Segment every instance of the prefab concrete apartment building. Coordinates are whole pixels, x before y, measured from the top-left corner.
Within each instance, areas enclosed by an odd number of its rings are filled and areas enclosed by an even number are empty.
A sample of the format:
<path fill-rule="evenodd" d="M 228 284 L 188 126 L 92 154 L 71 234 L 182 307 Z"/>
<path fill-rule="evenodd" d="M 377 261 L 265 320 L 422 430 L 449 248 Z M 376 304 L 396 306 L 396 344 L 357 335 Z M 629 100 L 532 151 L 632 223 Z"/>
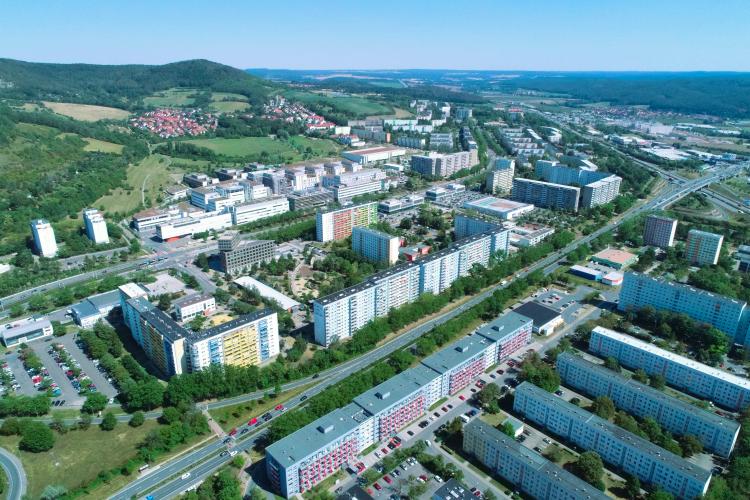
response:
<path fill-rule="evenodd" d="M 667 248 L 673 246 L 678 222 L 674 219 L 655 215 L 650 215 L 645 219 L 644 234 L 644 244 L 663 248 Z"/>
<path fill-rule="evenodd" d="M 667 384 L 698 397 L 709 400 L 718 405 L 734 411 L 742 410 L 750 405 L 750 380 L 726 372 L 695 361 L 618 332 L 597 326 L 592 332 L 589 342 L 589 351 L 601 357 L 614 357 L 621 365 L 634 370 L 641 369 L 650 375 L 658 374 L 664 377 Z"/>
<path fill-rule="evenodd" d="M 552 394 L 528 382 L 523 382 L 515 391 L 513 409 L 527 419 L 546 428 L 554 434 L 583 449 L 593 451 L 599 454 L 604 462 L 636 477 L 643 482 L 651 483 L 660 487 L 678 498 L 693 499 L 706 493 L 712 473 L 622 428 Z"/>
<path fill-rule="evenodd" d="M 276 491 L 287 498 L 307 491 L 340 469 L 353 464 L 357 455 L 371 445 L 394 435 L 407 424 L 425 414 L 434 402 L 471 384 L 483 371 L 510 356 L 513 352 L 497 347 L 498 342 L 508 346 L 522 346 L 529 342 L 532 320 L 513 314 L 509 319 L 503 315 L 489 325 L 497 327 L 489 337 L 484 335 L 481 330 L 451 344 L 426 359 L 419 365 L 401 373 L 356 397 L 352 403 L 317 420 L 266 448 L 266 472 Z"/>
<path fill-rule="evenodd" d="M 685 256 L 688 262 L 692 264 L 705 265 L 717 265 L 724 236 L 718 234 L 692 229 L 688 232 L 688 236 L 685 247 Z"/>
<path fill-rule="evenodd" d="M 351 236 L 353 227 L 367 227 L 377 222 L 377 202 L 369 202 L 367 203 L 341 208 L 322 211 L 318 211 L 316 218 L 316 236 L 318 241 L 324 242 L 343 239 Z"/>
<path fill-rule="evenodd" d="M 532 204 L 537 207 L 570 211 L 577 212 L 579 207 L 580 188 L 529 179 L 518 178 L 514 178 L 511 196 L 513 200 L 525 203 Z"/>
<path fill-rule="evenodd" d="M 571 353 L 566 352 L 559 355 L 556 361 L 556 366 L 564 384 L 593 398 L 607 396 L 612 400 L 617 408 L 641 418 L 652 417 L 666 430 L 680 436 L 689 434 L 697 437 L 702 442 L 705 449 L 725 457 L 729 456 L 736 442 L 740 428 L 737 422 L 720 416 L 662 392 L 647 385 L 608 369 L 602 365 L 590 361 Z"/>
<path fill-rule="evenodd" d="M 368 260 L 375 262 L 383 262 L 391 265 L 395 264 L 399 256 L 399 248 L 401 244 L 401 238 L 387 233 L 364 227 L 354 227 L 352 233 L 352 250 Z"/>

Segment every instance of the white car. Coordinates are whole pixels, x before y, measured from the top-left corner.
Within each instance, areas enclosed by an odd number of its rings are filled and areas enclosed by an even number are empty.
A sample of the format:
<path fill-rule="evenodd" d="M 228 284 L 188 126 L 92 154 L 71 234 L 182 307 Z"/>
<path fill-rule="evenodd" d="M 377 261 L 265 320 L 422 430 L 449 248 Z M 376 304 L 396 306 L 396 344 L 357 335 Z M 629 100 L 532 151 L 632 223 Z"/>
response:
<path fill-rule="evenodd" d="M 190 478 L 191 474 L 190 472 L 185 472 L 187 473 L 182 474 L 181 478 L 182 480 L 186 480 L 186 479 Z"/>
<path fill-rule="evenodd" d="M 230 457 L 233 457 L 237 455 L 238 453 L 238 451 L 237 450 L 233 450 L 229 452 Z"/>

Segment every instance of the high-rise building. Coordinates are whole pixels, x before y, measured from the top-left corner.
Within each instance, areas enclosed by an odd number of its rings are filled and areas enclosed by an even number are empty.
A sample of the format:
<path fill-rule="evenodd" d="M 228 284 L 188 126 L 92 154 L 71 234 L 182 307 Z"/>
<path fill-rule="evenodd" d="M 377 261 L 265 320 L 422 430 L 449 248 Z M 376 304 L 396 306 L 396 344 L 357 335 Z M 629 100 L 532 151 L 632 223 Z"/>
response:
<path fill-rule="evenodd" d="M 470 108 L 462 107 L 458 107 L 460 108 L 456 108 L 456 120 L 459 121 L 465 121 L 473 116 L 473 110 Z"/>
<path fill-rule="evenodd" d="M 356 253 L 373 262 L 384 262 L 391 265 L 397 262 L 399 255 L 399 248 L 401 244 L 401 238 L 396 236 L 372 229 L 364 227 L 354 227 L 352 234 L 352 250 Z"/>
<path fill-rule="evenodd" d="M 740 377 L 695 361 L 618 332 L 600 327 L 594 327 L 589 342 L 589 348 L 591 352 L 603 357 L 614 357 L 620 364 L 633 370 L 642 369 L 649 375 L 658 374 L 664 377 L 667 384 L 701 398 L 707 399 L 720 406 L 736 411 L 750 406 L 750 380 Z"/>
<path fill-rule="evenodd" d="M 688 233 L 688 237 L 685 247 L 685 255 L 688 262 L 692 264 L 705 265 L 717 265 L 724 236 L 695 229 L 691 229 Z"/>
<path fill-rule="evenodd" d="M 730 455 L 738 437 L 740 426 L 736 421 L 727 419 L 651 387 L 572 353 L 564 352 L 557 357 L 556 366 L 563 382 L 568 386 L 593 398 L 604 396 L 609 397 L 618 409 L 641 418 L 652 417 L 666 430 L 680 436 L 689 434 L 698 437 L 706 450 L 726 457 Z"/>
<path fill-rule="evenodd" d="M 463 169 L 471 168 L 473 165 L 471 153 L 467 151 L 446 154 L 436 153 L 430 153 L 427 155 L 415 155 L 411 157 L 411 170 L 427 176 L 438 177 L 448 177 Z"/>
<path fill-rule="evenodd" d="M 353 227 L 367 227 L 377 222 L 377 202 L 370 202 L 343 208 L 319 211 L 316 216 L 316 235 L 318 241 L 324 242 L 343 239 L 351 236 Z"/>
<path fill-rule="evenodd" d="M 584 208 L 590 208 L 608 203 L 616 198 L 619 194 L 622 181 L 621 177 L 615 175 L 611 175 L 596 181 L 584 185 L 581 189 L 581 199 L 580 206 Z"/>
<path fill-rule="evenodd" d="M 683 284 L 655 278 L 637 272 L 626 272 L 619 297 L 618 308 L 622 311 L 636 312 L 648 305 L 657 310 L 665 310 L 685 314 L 695 320 L 709 324 L 726 333 L 735 343 L 744 344 L 750 340 L 747 335 L 750 318 L 750 310 L 747 306 L 746 302 L 705 291 Z"/>
<path fill-rule="evenodd" d="M 553 209 L 567 210 L 574 212 L 578 212 L 579 202 L 580 188 L 528 179 L 517 178 L 513 178 L 512 199 L 520 202 L 532 204 L 537 207 Z"/>
<path fill-rule="evenodd" d="M 491 471 L 522 491 L 531 498 L 544 499 L 574 499 L 605 500 L 609 497 L 594 487 L 562 468 L 549 461 L 541 455 L 523 445 L 499 430 L 479 419 L 475 419 L 463 428 L 463 450 L 469 455 L 473 456 Z"/>
<path fill-rule="evenodd" d="M 86 209 L 83 213 L 83 217 L 88 238 L 96 244 L 104 244 L 109 243 L 109 237 L 106 222 L 102 214 L 97 209 Z"/>
<path fill-rule="evenodd" d="M 528 382 L 523 382 L 515 390 L 513 409 L 529 420 L 546 428 L 553 433 L 583 449 L 598 453 L 604 462 L 638 478 L 642 482 L 653 484 L 679 498 L 696 498 L 706 493 L 712 473 L 660 447 L 653 443 L 554 395 Z"/>
<path fill-rule="evenodd" d="M 55 257 L 58 251 L 58 247 L 55 238 L 54 231 L 50 223 L 43 219 L 39 219 L 31 221 L 31 228 L 36 249 L 40 256 L 50 258 Z"/>
<path fill-rule="evenodd" d="M 544 181 L 553 183 L 581 187 L 580 193 L 581 197 L 580 204 L 581 208 L 590 208 L 610 202 L 619 195 L 622 178 L 607 172 L 598 172 L 596 167 L 580 166 L 576 168 L 567 166 L 554 161 L 538 160 L 535 166 L 535 174 Z"/>
<path fill-rule="evenodd" d="M 240 273 L 250 270 L 253 265 L 269 261 L 274 258 L 275 250 L 276 246 L 274 241 L 268 240 L 242 241 L 238 233 L 234 231 L 227 231 L 219 238 L 218 242 L 220 265 L 223 272 L 234 275 Z"/>
<path fill-rule="evenodd" d="M 485 183 L 487 191 L 493 194 L 498 193 L 508 193 L 512 190 L 515 167 L 515 160 L 506 158 L 497 158 L 494 162 L 492 170 L 487 174 Z"/>
<path fill-rule="evenodd" d="M 672 247 L 674 244 L 674 239 L 677 227 L 678 220 L 655 215 L 650 215 L 645 219 L 644 234 L 644 244 L 664 248 Z"/>
<path fill-rule="evenodd" d="M 483 216 L 471 216 L 459 213 L 454 216 L 454 231 L 456 239 L 459 240 L 471 236 L 491 231 L 497 231 L 502 229 L 503 225 L 498 220 Z"/>

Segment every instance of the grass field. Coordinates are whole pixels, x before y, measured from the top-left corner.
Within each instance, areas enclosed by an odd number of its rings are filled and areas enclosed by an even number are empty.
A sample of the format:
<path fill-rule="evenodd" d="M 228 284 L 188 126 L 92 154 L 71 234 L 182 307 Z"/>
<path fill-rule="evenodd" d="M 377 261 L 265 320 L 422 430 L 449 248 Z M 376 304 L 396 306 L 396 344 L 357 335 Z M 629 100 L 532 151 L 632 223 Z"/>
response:
<path fill-rule="evenodd" d="M 246 102 L 238 101 L 215 101 L 211 103 L 210 108 L 216 112 L 229 113 L 240 111 L 247 109 L 250 105 Z"/>
<path fill-rule="evenodd" d="M 106 119 L 115 120 L 123 120 L 131 115 L 128 111 L 117 108 L 101 106 L 69 103 L 62 103 L 43 101 L 44 105 L 56 113 L 70 117 L 82 121 L 97 121 Z"/>
<path fill-rule="evenodd" d="M 175 182 L 168 169 L 171 163 L 171 158 L 159 155 L 151 155 L 135 165 L 129 166 L 127 179 L 128 189 L 118 188 L 95 202 L 94 206 L 99 207 L 103 206 L 106 211 L 126 213 L 136 209 L 142 204 L 141 189 L 145 185 L 146 206 L 150 206 L 149 200 L 154 202 L 161 193 L 165 187 Z"/>
<path fill-rule="evenodd" d="M 20 438 L 16 436 L 0 436 L 0 445 L 20 457 L 29 482 L 28 491 L 31 498 L 39 498 L 46 485 L 62 485 L 69 489 L 76 487 L 95 478 L 100 471 L 107 470 L 120 465 L 135 454 L 138 445 L 150 431 L 158 426 L 157 421 L 149 420 L 136 429 L 120 423 L 112 432 L 102 431 L 95 425 L 84 431 L 71 431 L 63 435 L 56 434 L 55 446 L 50 451 L 36 454 L 19 451 L 17 446 Z"/>
<path fill-rule="evenodd" d="M 299 136 L 301 137 L 293 137 L 286 141 L 278 140 L 266 137 L 248 137 L 233 139 L 218 138 L 192 139 L 185 141 L 209 149 L 215 153 L 231 157 L 259 157 L 264 151 L 269 155 L 280 155 L 286 161 L 295 161 L 302 160 L 307 148 L 311 148 L 312 156 L 331 156 L 337 154 L 341 147 L 337 144 L 331 141 L 323 139 L 315 139 Z"/>
<path fill-rule="evenodd" d="M 393 108 L 372 100 L 356 96 L 346 96 L 336 97 L 313 93 L 300 91 L 291 91 L 286 93 L 288 98 L 297 100 L 304 103 L 318 103 L 330 106 L 343 112 L 359 115 L 382 115 L 393 114 Z"/>
<path fill-rule="evenodd" d="M 242 101 L 247 102 L 247 97 L 241 94 L 234 93 L 220 92 L 213 92 L 210 98 L 214 101 L 228 100 L 237 101 Z"/>
<path fill-rule="evenodd" d="M 187 106 L 193 103 L 195 101 L 189 96 L 195 93 L 195 91 L 191 89 L 169 89 L 169 90 L 158 92 L 150 96 L 143 99 L 145 105 L 150 106 Z"/>
<path fill-rule="evenodd" d="M 122 145 L 96 139 L 85 137 L 84 140 L 88 143 L 84 148 L 85 151 L 96 151 L 106 153 L 110 153 L 121 154 L 123 149 Z"/>

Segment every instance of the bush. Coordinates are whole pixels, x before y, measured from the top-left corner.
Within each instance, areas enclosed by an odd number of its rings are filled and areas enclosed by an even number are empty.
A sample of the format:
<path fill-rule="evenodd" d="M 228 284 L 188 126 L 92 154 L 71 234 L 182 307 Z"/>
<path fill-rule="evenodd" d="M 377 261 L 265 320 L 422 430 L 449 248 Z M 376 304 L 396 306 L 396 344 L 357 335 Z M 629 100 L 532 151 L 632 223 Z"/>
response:
<path fill-rule="evenodd" d="M 96 392 L 88 395 L 86 400 L 82 406 L 81 412 L 91 414 L 101 411 L 105 409 L 108 402 L 108 398 L 104 394 Z"/>
<path fill-rule="evenodd" d="M 104 416 L 100 425 L 100 428 L 105 431 L 109 431 L 114 430 L 117 424 L 117 420 L 115 416 L 111 411 L 107 411 Z"/>
<path fill-rule="evenodd" d="M 142 425 L 145 421 L 144 413 L 140 411 L 136 411 L 132 416 L 130 422 L 129 420 L 129 425 L 132 427 L 138 427 Z"/>
<path fill-rule="evenodd" d="M 54 445 L 55 441 L 55 437 L 52 431 L 48 426 L 41 422 L 33 421 L 25 422 L 21 431 L 21 440 L 19 444 L 19 448 L 26 451 L 37 453 L 50 450 Z"/>

